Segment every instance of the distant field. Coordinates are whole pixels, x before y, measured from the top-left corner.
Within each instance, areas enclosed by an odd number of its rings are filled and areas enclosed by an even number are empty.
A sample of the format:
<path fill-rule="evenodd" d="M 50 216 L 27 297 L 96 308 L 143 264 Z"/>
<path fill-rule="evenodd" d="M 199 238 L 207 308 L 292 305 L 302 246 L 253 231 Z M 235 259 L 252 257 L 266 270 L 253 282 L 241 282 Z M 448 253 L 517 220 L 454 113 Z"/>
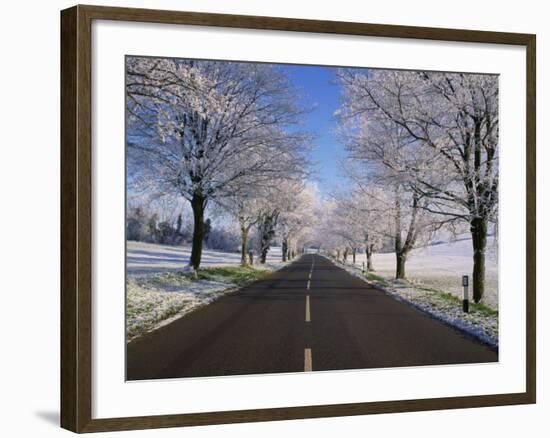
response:
<path fill-rule="evenodd" d="M 462 297 L 461 275 L 471 275 L 473 266 L 473 254 L 471 238 L 454 242 L 435 245 L 417 249 L 412 251 L 406 264 L 406 273 L 409 280 L 421 283 L 427 286 L 442 290 Z M 486 295 L 484 299 L 485 304 L 496 309 L 498 305 L 498 271 L 497 252 L 493 244 L 492 237 L 489 241 L 486 256 Z M 385 278 L 392 278 L 395 274 L 395 253 L 386 253 L 374 255 L 374 267 L 377 274 Z M 366 259 L 363 253 L 356 258 L 356 264 L 360 266 Z M 351 257 L 347 260 L 351 262 Z"/>
<path fill-rule="evenodd" d="M 174 246 L 154 244 L 132 241 L 127 241 L 127 271 L 129 275 L 135 275 L 150 274 L 180 270 L 187 266 L 189 262 L 191 251 L 191 246 Z M 202 255 L 201 266 L 203 268 L 218 266 L 230 266 L 240 264 L 240 253 L 233 253 L 210 250 L 204 250 Z M 274 247 L 269 250 L 267 261 L 268 264 L 278 264 L 281 260 L 281 251 L 280 247 Z"/>

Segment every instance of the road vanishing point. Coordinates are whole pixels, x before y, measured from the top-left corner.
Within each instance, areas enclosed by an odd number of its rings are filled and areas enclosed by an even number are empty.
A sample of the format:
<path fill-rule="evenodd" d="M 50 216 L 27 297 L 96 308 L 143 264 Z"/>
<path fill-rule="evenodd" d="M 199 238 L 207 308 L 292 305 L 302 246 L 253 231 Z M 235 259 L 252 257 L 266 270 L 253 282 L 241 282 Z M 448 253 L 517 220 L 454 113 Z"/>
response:
<path fill-rule="evenodd" d="M 402 302 L 347 272 L 325 257 L 314 254 L 305 254 L 292 263 L 262 279 L 225 296 L 162 327 L 130 342 L 127 346 L 127 380 L 134 380 L 316 371 L 496 362 L 498 358 L 498 351 Z"/>

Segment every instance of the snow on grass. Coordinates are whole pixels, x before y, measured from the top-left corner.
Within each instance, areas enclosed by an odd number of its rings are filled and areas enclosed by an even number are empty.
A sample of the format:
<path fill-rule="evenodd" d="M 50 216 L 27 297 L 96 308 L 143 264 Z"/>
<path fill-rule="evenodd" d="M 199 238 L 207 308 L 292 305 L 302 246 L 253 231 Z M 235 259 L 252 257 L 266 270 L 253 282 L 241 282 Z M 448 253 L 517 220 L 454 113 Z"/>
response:
<path fill-rule="evenodd" d="M 360 267 L 331 260 L 350 273 L 366 281 L 387 293 L 395 298 L 431 315 L 431 316 L 465 332 L 490 346 L 498 347 L 498 312 L 485 305 L 470 302 L 470 313 L 463 313 L 462 308 L 462 301 L 454 294 L 408 281 L 398 280 L 391 278 L 386 278 L 378 273 L 370 273 L 365 276 L 361 271 Z"/>
<path fill-rule="evenodd" d="M 469 275 L 471 284 L 471 278 L 473 266 L 473 255 L 472 242 L 470 238 L 463 238 L 454 242 L 443 243 L 416 249 L 411 252 L 406 263 L 406 274 L 409 282 L 445 291 L 461 299 L 463 291 L 461 280 L 463 275 Z M 497 252 L 493 245 L 495 239 L 489 237 L 486 255 L 486 289 L 482 303 L 494 310 L 498 309 L 498 269 Z M 395 276 L 395 253 L 385 253 L 383 254 L 374 254 L 373 259 L 375 274 L 389 281 Z M 363 253 L 356 256 L 356 266 L 361 267 L 364 261 L 366 265 L 366 258 Z M 347 260 L 351 265 L 351 259 L 349 255 Z"/>
<path fill-rule="evenodd" d="M 143 242 L 127 241 L 127 273 L 131 276 L 181 270 L 190 263 L 191 246 L 173 246 L 147 243 Z M 212 250 L 204 250 L 201 259 L 201 267 L 205 268 L 217 266 L 236 266 L 240 265 L 241 254 L 237 252 L 228 252 Z M 268 253 L 267 261 L 267 265 L 272 268 L 281 266 L 281 247 L 272 247 Z"/>
<path fill-rule="evenodd" d="M 155 329 L 215 300 L 221 296 L 266 275 L 271 271 L 279 268 L 283 265 L 275 251 L 266 264 L 259 267 L 240 267 L 240 255 L 204 250 L 202 267 L 195 279 L 189 270 L 184 269 L 191 251 L 187 248 L 132 242 L 128 242 L 128 258 L 126 300 L 126 325 L 128 342 L 142 334 Z M 131 257 L 138 257 L 139 261 L 130 261 Z"/>
<path fill-rule="evenodd" d="M 159 323 L 169 318 L 187 313 L 201 305 L 207 304 L 215 299 L 231 286 L 226 283 L 202 282 L 192 287 L 182 283 L 179 290 L 171 286 L 166 289 L 158 286 L 164 281 L 163 274 L 156 274 L 157 276 L 151 284 L 146 282 L 138 283 L 135 278 L 127 281 L 126 312 L 127 339 L 128 341 L 141 334 L 156 328 Z"/>

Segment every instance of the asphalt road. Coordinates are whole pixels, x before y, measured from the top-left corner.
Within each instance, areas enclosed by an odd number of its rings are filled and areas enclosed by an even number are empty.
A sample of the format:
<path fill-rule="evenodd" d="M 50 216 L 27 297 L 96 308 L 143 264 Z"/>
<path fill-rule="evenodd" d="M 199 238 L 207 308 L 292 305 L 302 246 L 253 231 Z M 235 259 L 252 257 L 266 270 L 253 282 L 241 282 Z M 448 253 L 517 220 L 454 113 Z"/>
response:
<path fill-rule="evenodd" d="M 291 372 L 492 362 L 498 361 L 498 353 L 468 336 L 389 296 L 350 274 L 322 256 L 306 254 L 293 263 L 269 276 L 222 298 L 128 344 L 127 351 L 127 380 Z"/>

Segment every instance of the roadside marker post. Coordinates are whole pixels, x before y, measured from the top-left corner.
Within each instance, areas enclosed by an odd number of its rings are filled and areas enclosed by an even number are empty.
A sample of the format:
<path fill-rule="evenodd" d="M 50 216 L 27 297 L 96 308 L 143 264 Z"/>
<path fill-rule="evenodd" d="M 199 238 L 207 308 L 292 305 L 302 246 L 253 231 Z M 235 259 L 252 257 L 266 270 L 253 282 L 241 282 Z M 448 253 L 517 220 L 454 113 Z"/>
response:
<path fill-rule="evenodd" d="M 469 279 L 468 275 L 463 275 L 462 279 L 463 293 L 463 311 L 466 313 L 470 312 L 469 311 L 469 295 L 468 291 L 469 283 Z"/>

